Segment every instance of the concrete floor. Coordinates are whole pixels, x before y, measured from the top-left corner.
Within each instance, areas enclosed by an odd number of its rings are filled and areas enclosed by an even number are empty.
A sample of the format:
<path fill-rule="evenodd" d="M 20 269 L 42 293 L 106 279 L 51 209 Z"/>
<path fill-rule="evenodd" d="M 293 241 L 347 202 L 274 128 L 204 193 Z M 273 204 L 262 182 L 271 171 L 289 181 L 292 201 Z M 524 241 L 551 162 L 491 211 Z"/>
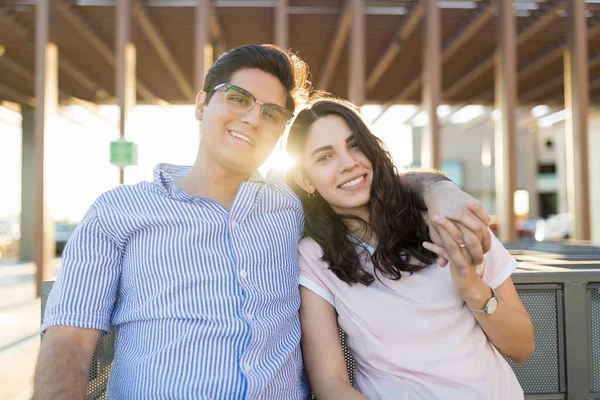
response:
<path fill-rule="evenodd" d="M 33 263 L 21 263 L 3 260 L 0 264 L 0 400 L 14 400 L 29 399 L 31 395 L 33 374 L 40 343 L 39 331 L 40 323 L 40 298 L 35 298 L 34 267 Z M 55 268 L 59 267 L 61 260 L 55 260 Z"/>

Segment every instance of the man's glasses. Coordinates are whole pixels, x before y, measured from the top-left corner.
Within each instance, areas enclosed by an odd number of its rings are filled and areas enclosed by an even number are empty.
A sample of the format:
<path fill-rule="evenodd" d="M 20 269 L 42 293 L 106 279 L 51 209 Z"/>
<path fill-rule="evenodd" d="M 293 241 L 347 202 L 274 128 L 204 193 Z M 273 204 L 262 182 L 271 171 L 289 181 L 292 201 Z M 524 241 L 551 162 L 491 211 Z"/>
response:
<path fill-rule="evenodd" d="M 263 103 L 259 101 L 250 93 L 244 89 L 228 83 L 221 83 L 213 88 L 212 91 L 218 91 L 224 89 L 226 102 L 230 109 L 237 114 L 244 114 L 250 111 L 256 103 L 262 106 L 260 112 L 261 118 L 266 125 L 280 130 L 286 126 L 293 116 L 292 112 L 278 105 L 270 103 Z"/>

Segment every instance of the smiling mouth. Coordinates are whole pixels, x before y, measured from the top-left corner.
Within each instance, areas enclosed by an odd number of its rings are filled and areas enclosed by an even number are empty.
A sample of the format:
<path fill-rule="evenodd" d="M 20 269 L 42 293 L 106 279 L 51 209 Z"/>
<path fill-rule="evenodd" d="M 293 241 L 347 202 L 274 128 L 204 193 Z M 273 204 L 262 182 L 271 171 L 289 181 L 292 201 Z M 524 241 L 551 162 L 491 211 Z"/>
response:
<path fill-rule="evenodd" d="M 247 142 L 248 143 L 252 146 L 254 146 L 254 142 L 249 138 L 246 136 L 239 133 L 238 132 L 229 130 L 229 134 L 236 138 L 240 139 Z"/>
<path fill-rule="evenodd" d="M 352 180 L 339 185 L 340 188 L 347 188 L 352 187 L 360 183 L 365 179 L 365 175 L 360 176 Z"/>

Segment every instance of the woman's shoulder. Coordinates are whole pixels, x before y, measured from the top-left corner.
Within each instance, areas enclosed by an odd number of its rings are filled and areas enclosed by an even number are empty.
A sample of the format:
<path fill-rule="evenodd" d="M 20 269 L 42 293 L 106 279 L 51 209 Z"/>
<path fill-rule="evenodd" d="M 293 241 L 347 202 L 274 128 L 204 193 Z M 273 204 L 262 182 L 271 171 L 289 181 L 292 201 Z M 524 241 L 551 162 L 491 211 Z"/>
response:
<path fill-rule="evenodd" d="M 313 255 L 313 254 L 317 257 L 321 258 L 323 254 L 323 251 L 320 245 L 311 237 L 305 236 L 300 241 L 298 245 L 299 251 L 300 253 L 308 255 Z"/>
<path fill-rule="evenodd" d="M 312 269 L 329 269 L 329 265 L 323 260 L 324 252 L 320 245 L 312 238 L 308 237 L 303 237 L 299 243 L 298 248 L 299 257 L 301 265 L 310 265 Z"/>

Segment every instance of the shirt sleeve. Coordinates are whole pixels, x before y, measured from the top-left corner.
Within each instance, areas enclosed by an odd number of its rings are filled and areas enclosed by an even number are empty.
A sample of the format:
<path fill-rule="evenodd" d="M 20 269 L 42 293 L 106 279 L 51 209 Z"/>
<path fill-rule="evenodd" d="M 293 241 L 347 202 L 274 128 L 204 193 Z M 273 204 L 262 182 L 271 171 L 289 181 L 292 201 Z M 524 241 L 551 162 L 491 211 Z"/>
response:
<path fill-rule="evenodd" d="M 105 233 L 100 224 L 95 206 L 92 206 L 88 211 L 69 240 L 62 255 L 62 268 L 49 295 L 42 326 L 42 333 L 49 327 L 59 325 L 111 331 L 111 317 L 118 291 L 118 286 L 122 262 L 122 249 Z"/>
<path fill-rule="evenodd" d="M 335 299 L 333 294 L 327 286 L 323 278 L 323 274 L 328 273 L 328 268 L 327 263 L 321 260 L 322 255 L 322 251 L 319 245 L 314 240 L 307 238 L 303 238 L 299 245 L 299 265 L 300 271 L 299 280 L 299 284 L 310 290 L 327 301 L 335 308 Z"/>
<path fill-rule="evenodd" d="M 512 256 L 504 247 L 494 234 L 490 232 L 492 241 L 490 250 L 485 254 L 482 273 L 482 278 L 491 288 L 495 289 L 511 276 L 517 267 L 517 261 Z"/>

